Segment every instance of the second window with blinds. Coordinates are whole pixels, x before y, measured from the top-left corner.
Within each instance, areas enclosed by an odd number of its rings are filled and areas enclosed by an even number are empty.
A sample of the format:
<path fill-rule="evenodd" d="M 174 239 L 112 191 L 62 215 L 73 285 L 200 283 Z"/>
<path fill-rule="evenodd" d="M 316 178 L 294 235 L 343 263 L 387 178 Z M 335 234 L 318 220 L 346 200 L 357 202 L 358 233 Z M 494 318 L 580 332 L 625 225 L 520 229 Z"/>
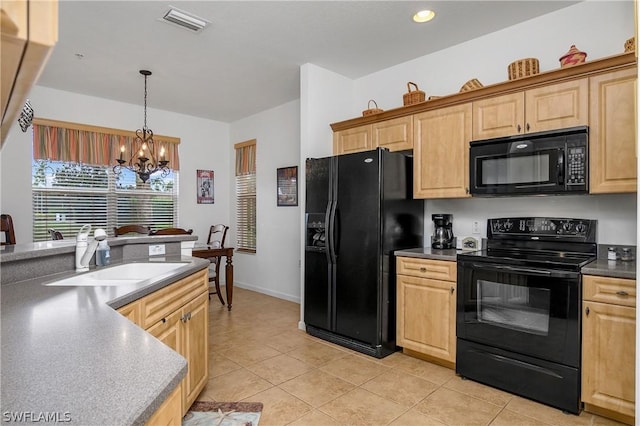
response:
<path fill-rule="evenodd" d="M 257 214 L 256 201 L 256 139 L 243 142 L 234 145 L 236 157 L 235 172 L 236 184 L 236 213 L 237 235 L 237 250 L 246 252 L 255 253 L 257 245 L 256 236 L 257 232 L 256 221 Z"/>

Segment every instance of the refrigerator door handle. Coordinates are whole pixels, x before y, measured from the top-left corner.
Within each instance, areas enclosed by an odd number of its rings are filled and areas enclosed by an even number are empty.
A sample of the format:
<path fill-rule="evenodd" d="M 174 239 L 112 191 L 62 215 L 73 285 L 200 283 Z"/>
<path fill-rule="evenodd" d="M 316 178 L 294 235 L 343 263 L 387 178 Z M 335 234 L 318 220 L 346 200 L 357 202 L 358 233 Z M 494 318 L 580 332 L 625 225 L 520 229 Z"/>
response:
<path fill-rule="evenodd" d="M 332 257 L 331 253 L 332 247 L 331 218 L 331 214 L 332 210 L 333 202 L 334 201 L 330 200 L 327 205 L 325 213 L 325 252 L 328 264 L 332 264 Z"/>
<path fill-rule="evenodd" d="M 329 262 L 332 263 L 336 263 L 336 249 L 335 245 L 336 233 L 336 218 L 337 202 L 333 199 L 330 203 L 330 209 L 328 221 L 327 237 L 329 240 L 328 244 Z"/>

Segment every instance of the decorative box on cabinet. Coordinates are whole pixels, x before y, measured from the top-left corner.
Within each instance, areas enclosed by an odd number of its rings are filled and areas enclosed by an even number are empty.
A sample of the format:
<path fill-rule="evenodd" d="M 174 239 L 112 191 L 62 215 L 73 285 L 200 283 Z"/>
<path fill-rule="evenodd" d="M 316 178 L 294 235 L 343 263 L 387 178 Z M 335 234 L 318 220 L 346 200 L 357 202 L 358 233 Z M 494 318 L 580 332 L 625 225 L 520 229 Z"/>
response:
<path fill-rule="evenodd" d="M 402 257 L 397 257 L 397 345 L 403 347 L 403 351 L 408 354 L 426 358 L 451 368 L 455 365 L 456 349 L 456 328 L 455 324 L 456 306 L 456 263 L 448 261 Z"/>
<path fill-rule="evenodd" d="M 591 412 L 612 418 L 630 424 L 634 424 L 635 408 L 635 370 L 636 280 L 584 275 L 583 280 L 582 345 L 582 400 L 585 404 L 585 411 Z"/>
<path fill-rule="evenodd" d="M 493 97 L 473 102 L 473 139 L 478 140 L 571 127 L 588 124 L 589 86 L 587 77 L 575 80 L 544 86 L 520 92 Z"/>
<path fill-rule="evenodd" d="M 636 167 L 637 153 L 636 126 L 636 93 L 637 69 L 633 68 L 599 75 L 590 78 L 590 132 L 589 137 L 590 159 L 590 193 L 612 193 L 637 192 L 637 171 Z"/>
<path fill-rule="evenodd" d="M 413 194 L 414 198 L 461 198 L 470 196 L 468 188 L 469 176 L 468 156 L 471 137 L 471 127 L 472 110 L 471 103 L 463 104 L 424 112 L 413 116 L 414 136 L 414 171 Z"/>
<path fill-rule="evenodd" d="M 139 312 L 139 324 L 152 335 L 186 358 L 188 365 L 187 376 L 181 381 L 180 390 L 181 394 L 180 403 L 180 418 L 185 414 L 205 385 L 208 379 L 208 282 L 207 271 L 203 270 L 182 279 L 172 284 L 118 309 L 121 314 L 133 321 L 136 316 L 135 312 Z"/>
<path fill-rule="evenodd" d="M 13 0 L 0 2 L 0 7 L 2 11 L 0 30 L 1 34 L 1 71 L 2 79 L 0 89 L 2 120 L 0 131 L 0 148 L 10 128 L 14 124 L 17 117 L 24 104 L 27 95 L 39 76 L 58 37 L 58 0 Z"/>

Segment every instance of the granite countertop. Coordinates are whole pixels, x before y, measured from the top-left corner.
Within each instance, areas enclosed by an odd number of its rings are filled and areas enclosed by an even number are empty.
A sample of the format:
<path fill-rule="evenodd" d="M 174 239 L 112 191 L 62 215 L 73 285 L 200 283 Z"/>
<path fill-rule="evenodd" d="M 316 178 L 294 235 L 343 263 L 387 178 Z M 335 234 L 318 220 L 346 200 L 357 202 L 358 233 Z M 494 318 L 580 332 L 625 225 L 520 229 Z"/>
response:
<path fill-rule="evenodd" d="M 122 263 L 141 262 L 180 262 L 185 264 L 172 273 L 166 273 L 134 285 L 88 287 L 44 286 L 45 283 L 75 275 L 75 272 L 64 272 L 9 284 L 2 285 L 1 316 L 2 323 L 1 394 L 3 421 L 19 419 L 16 423 L 46 422 L 44 418 L 82 425 L 114 425 L 143 424 L 155 411 L 186 374 L 187 364 L 183 357 L 119 314 L 115 309 L 207 267 L 209 262 L 204 259 L 176 255 L 158 258 L 133 260 Z"/>
<path fill-rule="evenodd" d="M 591 275 L 613 277 L 617 278 L 636 279 L 636 261 L 626 261 L 616 260 L 610 261 L 605 258 L 600 258 L 584 266 L 581 270 L 583 275 Z"/>
<path fill-rule="evenodd" d="M 76 243 L 75 239 L 53 240 L 39 242 L 0 246 L 0 263 L 34 258 L 75 252 L 75 247 Z M 199 238 L 194 235 L 169 235 L 165 236 L 151 236 L 113 237 L 107 239 L 109 246 L 114 247 L 133 244 L 164 243 L 188 241 L 195 241 Z"/>
<path fill-rule="evenodd" d="M 419 258 L 440 260 L 451 261 L 456 261 L 457 254 L 462 253 L 462 250 L 450 249 L 443 250 L 433 249 L 430 247 L 421 247 L 417 248 L 398 250 L 394 251 L 394 254 L 397 258 L 398 256 Z"/>

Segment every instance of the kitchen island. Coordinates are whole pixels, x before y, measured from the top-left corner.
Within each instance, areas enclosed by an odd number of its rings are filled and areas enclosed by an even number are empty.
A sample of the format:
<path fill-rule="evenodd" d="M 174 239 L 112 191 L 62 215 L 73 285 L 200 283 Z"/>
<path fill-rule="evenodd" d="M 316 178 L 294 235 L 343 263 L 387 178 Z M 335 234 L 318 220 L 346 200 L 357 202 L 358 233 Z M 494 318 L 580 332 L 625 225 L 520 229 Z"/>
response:
<path fill-rule="evenodd" d="M 44 259 L 44 263 L 54 263 L 55 257 L 64 255 L 75 246 L 66 242 L 55 247 L 32 250 L 18 246 L 0 253 L 2 279 L 1 324 L 2 335 L 1 388 L 3 421 L 19 423 L 57 423 L 114 425 L 144 424 L 182 380 L 187 371 L 187 362 L 183 357 L 117 312 L 119 308 L 208 267 L 208 261 L 176 253 L 158 257 L 116 259 L 113 264 L 137 262 L 183 263 L 173 271 L 148 278 L 139 283 L 114 286 L 47 286 L 43 284 L 76 275 L 73 270 L 51 273 L 34 273 L 30 259 Z M 14 262 L 18 265 L 25 260 L 32 277 L 15 281 L 5 281 L 4 270 Z M 178 251 L 183 237 L 162 238 L 165 243 L 177 243 Z M 158 237 L 144 237 L 145 244 L 159 242 Z M 16 267 L 11 276 L 17 276 L 17 271 L 25 268 Z"/>

